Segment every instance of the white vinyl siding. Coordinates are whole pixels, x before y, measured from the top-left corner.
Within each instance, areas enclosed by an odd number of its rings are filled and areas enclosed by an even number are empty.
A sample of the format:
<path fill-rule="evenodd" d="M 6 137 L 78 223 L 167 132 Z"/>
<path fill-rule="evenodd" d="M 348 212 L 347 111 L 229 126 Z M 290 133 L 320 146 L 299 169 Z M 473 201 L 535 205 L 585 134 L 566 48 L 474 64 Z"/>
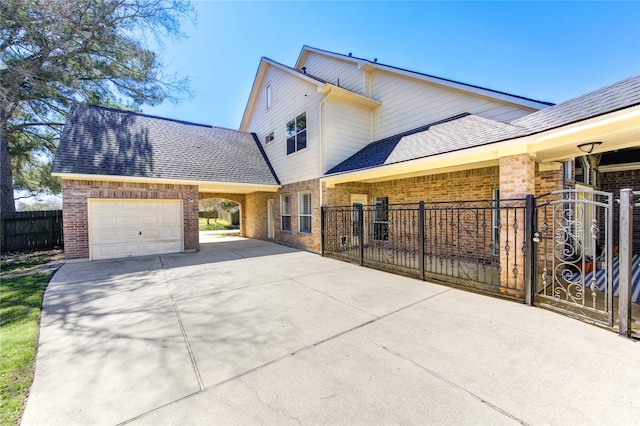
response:
<path fill-rule="evenodd" d="M 317 53 L 311 52 L 307 57 L 301 66 L 305 67 L 308 74 L 318 77 L 332 84 L 337 85 L 339 80 L 339 86 L 346 89 L 360 94 L 364 94 L 363 85 L 363 71 L 359 70 L 356 63 L 351 61 L 334 58 Z"/>
<path fill-rule="evenodd" d="M 299 192 L 299 233 L 312 233 L 312 218 L 311 195 L 311 191 L 306 191 L 302 192 Z"/>
<path fill-rule="evenodd" d="M 371 112 L 367 109 L 353 106 L 340 102 L 330 101 L 326 103 L 324 120 L 331 123 L 331 126 L 327 126 L 325 138 L 326 141 L 323 147 L 324 158 L 323 171 L 327 171 L 357 152 L 371 142 Z"/>
<path fill-rule="evenodd" d="M 263 83 L 269 82 L 272 88 L 272 107 L 267 111 L 264 107 L 254 108 L 244 130 L 261 135 L 266 135 L 274 131 L 274 140 L 263 147 L 280 181 L 284 184 L 316 178 L 321 175 L 319 157 L 319 105 L 324 95 L 318 93 L 317 86 L 276 68 L 269 66 L 265 72 Z M 305 111 L 307 119 L 307 141 L 306 148 L 294 154 L 287 155 L 285 130 L 288 121 Z M 266 88 L 260 87 L 256 101 L 257 105 L 265 105 Z"/>
<path fill-rule="evenodd" d="M 372 80 L 372 97 L 383 102 L 381 106 L 374 110 L 374 140 L 378 140 L 440 120 L 467 112 L 491 119 L 502 121 L 508 121 L 530 113 L 535 110 L 469 93 L 408 77 L 400 76 L 384 71 L 376 71 L 371 74 Z"/>

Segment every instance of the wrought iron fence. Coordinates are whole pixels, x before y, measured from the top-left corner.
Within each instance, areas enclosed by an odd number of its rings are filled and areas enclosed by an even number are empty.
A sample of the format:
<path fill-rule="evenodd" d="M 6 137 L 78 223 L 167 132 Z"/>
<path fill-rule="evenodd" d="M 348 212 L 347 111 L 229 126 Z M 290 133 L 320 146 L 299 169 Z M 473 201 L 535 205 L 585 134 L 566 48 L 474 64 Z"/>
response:
<path fill-rule="evenodd" d="M 509 200 L 489 200 L 378 205 L 331 206 L 322 208 L 322 254 L 332 256 L 364 265 L 417 277 L 504 295 L 524 300 L 526 283 L 525 257 L 527 245 L 524 238 L 525 222 L 525 199 Z"/>
<path fill-rule="evenodd" d="M 556 191 L 537 197 L 535 206 L 534 235 L 536 249 L 533 259 L 535 263 L 536 299 L 541 305 L 609 326 L 613 325 L 613 307 L 612 268 L 614 259 L 613 255 L 612 232 L 613 199 L 611 193 L 591 190 L 576 190 Z"/>

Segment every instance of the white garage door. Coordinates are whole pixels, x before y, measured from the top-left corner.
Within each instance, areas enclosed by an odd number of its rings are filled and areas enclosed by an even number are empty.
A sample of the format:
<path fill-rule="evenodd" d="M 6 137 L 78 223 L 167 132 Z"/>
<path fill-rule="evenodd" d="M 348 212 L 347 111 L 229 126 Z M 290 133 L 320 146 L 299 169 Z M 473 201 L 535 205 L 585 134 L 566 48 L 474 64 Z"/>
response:
<path fill-rule="evenodd" d="M 94 260 L 167 253 L 179 252 L 183 251 L 183 237 L 182 200 L 138 200 L 104 199 L 89 199 L 88 203 L 90 260 Z"/>

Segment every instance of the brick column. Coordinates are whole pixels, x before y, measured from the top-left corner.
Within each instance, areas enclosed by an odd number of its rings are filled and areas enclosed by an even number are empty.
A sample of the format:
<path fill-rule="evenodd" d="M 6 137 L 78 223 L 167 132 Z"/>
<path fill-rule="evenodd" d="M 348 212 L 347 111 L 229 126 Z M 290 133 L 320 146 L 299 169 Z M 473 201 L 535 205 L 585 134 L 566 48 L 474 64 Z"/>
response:
<path fill-rule="evenodd" d="M 513 209 L 501 208 L 500 213 L 501 226 L 500 237 L 500 290 L 503 294 L 521 299 L 525 298 L 525 265 L 524 254 L 522 250 L 525 236 L 525 212 L 524 208 Z M 520 154 L 500 158 L 500 199 L 523 199 L 528 194 L 535 194 L 535 172 L 536 162 L 527 154 Z M 500 207 L 515 206 L 524 206 L 524 200 L 518 201 L 502 202 Z"/>

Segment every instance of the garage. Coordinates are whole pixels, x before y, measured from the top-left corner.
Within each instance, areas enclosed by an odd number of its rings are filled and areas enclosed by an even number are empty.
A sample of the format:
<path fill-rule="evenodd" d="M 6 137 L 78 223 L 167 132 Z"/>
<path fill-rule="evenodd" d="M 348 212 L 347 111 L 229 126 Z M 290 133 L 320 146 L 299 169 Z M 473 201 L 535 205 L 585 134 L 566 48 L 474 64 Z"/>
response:
<path fill-rule="evenodd" d="M 91 260 L 96 260 L 136 256 L 183 252 L 183 217 L 182 200 L 159 200 L 153 199 L 147 200 L 115 199 L 88 199 L 89 235 L 89 256 Z"/>

